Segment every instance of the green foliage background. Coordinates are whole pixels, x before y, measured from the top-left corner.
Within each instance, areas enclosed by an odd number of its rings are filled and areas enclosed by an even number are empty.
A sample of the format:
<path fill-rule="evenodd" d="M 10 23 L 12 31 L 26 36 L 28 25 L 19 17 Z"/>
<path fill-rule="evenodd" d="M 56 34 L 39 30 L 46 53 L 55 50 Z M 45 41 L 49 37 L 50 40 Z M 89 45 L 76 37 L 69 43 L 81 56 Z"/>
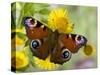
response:
<path fill-rule="evenodd" d="M 53 10 L 52 9 L 59 7 L 61 8 L 61 7 L 66 9 L 67 7 L 69 14 L 70 18 L 75 25 L 73 33 L 84 35 L 88 40 L 90 44 L 94 45 L 97 51 L 97 9 L 96 7 L 84 6 L 79 6 L 63 5 L 48 4 L 42 3 L 28 3 L 18 2 L 16 3 L 12 3 L 11 8 L 12 6 L 11 10 L 12 14 L 11 19 L 12 17 L 11 22 L 11 30 L 18 29 L 23 29 L 24 27 L 22 21 L 23 17 L 30 16 L 31 16 L 40 21 L 46 24 L 47 26 L 47 21 L 49 13 Z M 96 61 L 97 56 L 87 57 L 85 57 L 85 56 L 82 49 L 81 49 L 78 54 L 73 55 L 72 59 L 68 62 L 67 62 L 60 68 L 58 69 L 75 69 L 75 63 L 81 59 L 88 58 L 92 58 L 94 59 L 93 64 L 95 65 L 91 67 L 96 67 L 97 64 Z M 39 71 L 41 70 L 36 70 L 33 65 L 29 64 L 31 65 L 24 71 L 26 72 L 35 71 Z M 28 49 L 26 49 L 26 53 L 28 54 L 29 58 L 32 58 Z M 24 33 L 23 36 L 19 38 L 27 38 Z M 28 46 L 28 41 L 27 41 L 25 46 Z M 23 34 L 18 34 L 19 36 Z M 24 32 L 25 34 L 25 31 L 23 31 Z"/>

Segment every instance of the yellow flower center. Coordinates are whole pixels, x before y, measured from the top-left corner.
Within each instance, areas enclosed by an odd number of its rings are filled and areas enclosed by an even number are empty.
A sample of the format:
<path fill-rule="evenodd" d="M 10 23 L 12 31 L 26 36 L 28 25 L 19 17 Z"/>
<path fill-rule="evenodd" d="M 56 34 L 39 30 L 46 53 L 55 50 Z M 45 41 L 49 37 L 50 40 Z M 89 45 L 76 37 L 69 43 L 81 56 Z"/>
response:
<path fill-rule="evenodd" d="M 89 45 L 89 44 L 85 46 L 84 51 L 85 55 L 89 56 L 90 55 L 94 52 L 92 51 L 95 50 L 92 45 Z"/>
<path fill-rule="evenodd" d="M 66 30 L 68 22 L 67 22 L 66 18 L 62 17 L 60 17 L 56 19 L 56 25 L 58 25 L 57 28 L 59 30 Z"/>

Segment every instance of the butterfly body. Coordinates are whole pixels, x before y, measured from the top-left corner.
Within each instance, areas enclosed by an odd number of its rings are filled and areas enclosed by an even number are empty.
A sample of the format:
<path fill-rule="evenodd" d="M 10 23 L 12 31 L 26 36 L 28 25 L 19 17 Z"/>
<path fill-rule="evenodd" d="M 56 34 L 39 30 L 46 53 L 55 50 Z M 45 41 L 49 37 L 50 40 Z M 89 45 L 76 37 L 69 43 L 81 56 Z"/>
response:
<path fill-rule="evenodd" d="M 39 58 L 45 60 L 49 55 L 50 57 L 50 61 L 54 63 L 60 64 L 64 64 L 63 63 L 70 60 L 72 55 L 73 54 L 78 52 L 78 51 L 81 47 L 86 45 L 87 41 L 87 40 L 84 36 L 76 34 L 70 34 L 58 33 L 58 31 L 54 31 L 54 32 L 50 29 L 44 25 L 40 22 L 31 17 L 25 17 L 24 20 L 24 24 L 26 28 L 26 33 L 27 37 L 31 40 L 30 47 L 31 50 L 33 54 L 33 56 L 35 56 Z"/>

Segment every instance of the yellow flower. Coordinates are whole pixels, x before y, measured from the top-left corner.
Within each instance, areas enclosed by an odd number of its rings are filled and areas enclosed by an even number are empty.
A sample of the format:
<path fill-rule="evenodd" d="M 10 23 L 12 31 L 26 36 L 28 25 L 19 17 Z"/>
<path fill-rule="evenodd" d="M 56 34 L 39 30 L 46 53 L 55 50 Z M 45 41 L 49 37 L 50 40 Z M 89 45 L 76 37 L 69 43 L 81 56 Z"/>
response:
<path fill-rule="evenodd" d="M 19 32 L 25 34 L 26 34 L 25 29 L 26 28 L 21 28 L 23 29 L 14 29 L 10 31 L 13 32 Z"/>
<path fill-rule="evenodd" d="M 57 64 L 55 64 L 51 62 L 50 61 L 50 56 L 49 56 L 44 60 L 40 59 L 36 57 L 34 57 L 34 60 L 33 60 L 36 67 L 43 70 L 54 70 L 59 69 L 57 68 L 61 65 Z"/>
<path fill-rule="evenodd" d="M 95 46 L 91 44 L 87 44 L 84 48 L 84 52 L 86 56 L 93 56 L 93 58 L 96 54 L 96 48 L 94 47 Z"/>
<path fill-rule="evenodd" d="M 22 45 L 26 42 L 21 38 L 19 38 L 16 34 L 16 45 Z"/>
<path fill-rule="evenodd" d="M 20 46 L 24 44 L 25 42 L 26 41 L 22 39 L 24 38 L 19 38 L 17 34 L 16 36 L 17 32 L 22 34 L 26 34 L 24 32 L 24 28 L 22 29 L 17 29 L 11 30 L 12 34 L 14 31 L 16 33 L 14 38 L 12 38 L 12 45 Z"/>
<path fill-rule="evenodd" d="M 28 58 L 23 51 L 12 51 L 11 60 L 11 66 L 16 69 L 18 70 L 21 69 L 19 70 L 24 69 L 26 68 L 27 65 L 28 67 L 29 62 Z"/>
<path fill-rule="evenodd" d="M 16 34 L 15 36 L 11 41 L 12 50 L 15 50 L 15 48 L 18 50 L 22 50 L 24 47 L 26 41 L 24 40 L 22 39 L 24 38 L 19 38 Z"/>
<path fill-rule="evenodd" d="M 24 40 L 20 38 L 16 35 L 15 38 L 12 39 L 12 44 L 18 45 L 22 45 L 26 42 Z"/>
<path fill-rule="evenodd" d="M 11 36 L 15 36 L 11 39 L 12 50 L 15 50 L 15 48 L 18 50 L 22 50 L 24 46 L 27 39 L 27 37 L 25 37 L 25 28 L 21 29 L 14 29 L 10 31 L 12 32 Z M 14 33 L 16 34 L 13 34 Z"/>
<path fill-rule="evenodd" d="M 49 13 L 48 22 L 48 27 L 52 29 L 53 31 L 58 30 L 58 32 L 63 33 L 68 33 L 72 32 L 73 28 L 73 24 L 70 20 L 68 15 L 68 11 L 62 8 L 58 8 L 53 10 L 52 10 L 50 14 Z"/>

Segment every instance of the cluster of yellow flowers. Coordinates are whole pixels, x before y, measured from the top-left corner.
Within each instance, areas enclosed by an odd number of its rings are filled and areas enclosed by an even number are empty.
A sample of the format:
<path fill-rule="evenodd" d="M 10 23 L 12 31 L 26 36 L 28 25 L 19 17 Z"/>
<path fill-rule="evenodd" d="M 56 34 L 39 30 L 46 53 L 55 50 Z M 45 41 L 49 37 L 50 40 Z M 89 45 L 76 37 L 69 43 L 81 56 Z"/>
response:
<path fill-rule="evenodd" d="M 11 60 L 11 65 L 14 69 L 19 70 L 23 70 L 28 66 L 29 62 L 28 57 L 25 53 L 24 51 L 25 39 L 24 41 L 22 37 L 21 39 L 18 35 L 14 35 L 16 36 L 12 38 L 11 41 L 12 47 Z M 11 33 L 19 33 L 24 34 L 23 29 L 16 29 L 11 31 L 13 32 Z"/>

